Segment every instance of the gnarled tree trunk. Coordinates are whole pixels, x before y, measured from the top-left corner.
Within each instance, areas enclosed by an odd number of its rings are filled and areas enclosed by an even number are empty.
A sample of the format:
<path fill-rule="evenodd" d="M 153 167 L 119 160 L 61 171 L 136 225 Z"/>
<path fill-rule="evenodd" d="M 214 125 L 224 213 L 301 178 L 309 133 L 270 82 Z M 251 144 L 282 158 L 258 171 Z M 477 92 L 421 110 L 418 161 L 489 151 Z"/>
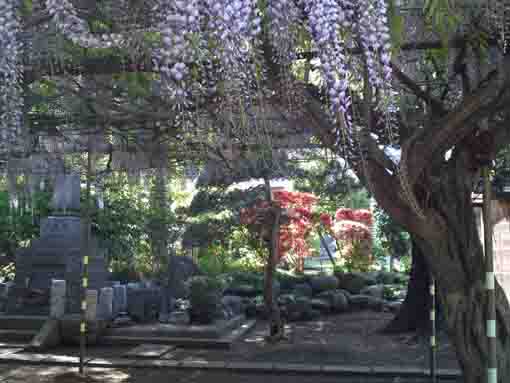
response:
<path fill-rule="evenodd" d="M 415 332 L 421 335 L 428 335 L 430 332 L 430 311 L 431 299 L 429 286 L 430 284 L 430 272 L 423 254 L 419 246 L 413 240 L 412 251 L 412 263 L 410 277 L 407 288 L 407 295 L 400 309 L 394 318 L 382 331 L 385 333 L 394 333 Z M 437 299 L 435 308 L 436 314 L 436 329 L 442 329 L 445 325 L 441 307 Z"/>
<path fill-rule="evenodd" d="M 419 224 L 409 228 L 415 240 L 436 280 L 439 298 L 444 312 L 449 337 L 455 348 L 459 362 L 463 370 L 466 383 L 477 383 L 486 381 L 488 344 L 486 334 L 487 312 L 487 291 L 485 287 L 485 261 L 480 238 L 477 229 L 472 203 L 473 184 L 476 176 L 470 169 L 466 153 L 454 153 L 452 159 L 442 166 L 440 175 L 427 180 L 434 183 L 428 198 L 428 206 L 425 212 L 425 219 Z M 507 382 L 510 378 L 510 308 L 506 297 L 501 287 L 496 283 L 498 354 L 498 382 Z"/>
<path fill-rule="evenodd" d="M 412 251 L 412 263 L 410 277 L 407 288 L 407 295 L 399 311 L 393 320 L 384 328 L 383 332 L 389 333 L 418 332 L 423 333 L 428 331 L 430 324 L 429 313 L 430 301 L 428 288 L 430 279 L 428 266 L 420 249 L 416 244 L 413 244 Z"/>

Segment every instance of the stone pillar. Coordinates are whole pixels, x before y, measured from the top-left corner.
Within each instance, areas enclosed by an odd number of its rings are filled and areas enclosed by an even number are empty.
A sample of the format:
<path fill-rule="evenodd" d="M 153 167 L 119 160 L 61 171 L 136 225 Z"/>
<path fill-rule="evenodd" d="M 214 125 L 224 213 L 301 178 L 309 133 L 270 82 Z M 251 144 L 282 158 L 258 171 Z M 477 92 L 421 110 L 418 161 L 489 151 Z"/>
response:
<path fill-rule="evenodd" d="M 64 316 L 65 312 L 66 302 L 66 280 L 51 280 L 50 307 L 50 317 L 58 319 Z"/>
<path fill-rule="evenodd" d="M 99 291 L 90 289 L 91 290 L 87 290 L 86 295 L 87 308 L 86 313 L 86 320 L 89 321 L 95 321 L 97 318 L 98 295 L 98 292 Z"/>
<path fill-rule="evenodd" d="M 121 285 L 120 288 L 120 311 L 125 313 L 126 312 L 127 312 L 128 303 L 127 300 L 127 286 L 125 285 Z"/>
<path fill-rule="evenodd" d="M 113 313 L 113 288 L 109 287 L 105 287 L 100 290 L 98 309 L 98 316 L 103 319 L 109 320 L 112 319 Z"/>
<path fill-rule="evenodd" d="M 125 312 L 127 304 L 126 303 L 126 287 L 119 284 L 120 285 L 114 285 L 113 288 L 113 315 L 114 317 L 118 316 L 121 312 Z"/>

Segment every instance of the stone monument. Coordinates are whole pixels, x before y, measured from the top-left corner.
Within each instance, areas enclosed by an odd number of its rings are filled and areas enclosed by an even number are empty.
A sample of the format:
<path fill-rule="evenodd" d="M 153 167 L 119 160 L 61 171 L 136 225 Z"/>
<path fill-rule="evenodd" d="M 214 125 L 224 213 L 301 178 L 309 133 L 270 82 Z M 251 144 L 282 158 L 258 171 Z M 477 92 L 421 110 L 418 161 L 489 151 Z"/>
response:
<path fill-rule="evenodd" d="M 50 299 L 50 292 L 52 280 L 64 280 L 66 284 L 66 313 L 78 313 L 80 309 L 82 259 L 81 248 L 87 228 L 79 216 L 80 202 L 80 180 L 79 175 L 62 175 L 57 177 L 52 203 L 55 214 L 42 220 L 40 226 L 40 238 L 33 240 L 30 247 L 19 249 L 16 255 L 16 273 L 13 287 L 9 292 L 7 303 L 7 314 L 44 315 L 49 315 Z M 108 275 L 104 251 L 100 248 L 98 240 L 95 236 L 91 234 L 89 252 L 89 268 L 88 289 L 99 289 L 105 286 Z"/>

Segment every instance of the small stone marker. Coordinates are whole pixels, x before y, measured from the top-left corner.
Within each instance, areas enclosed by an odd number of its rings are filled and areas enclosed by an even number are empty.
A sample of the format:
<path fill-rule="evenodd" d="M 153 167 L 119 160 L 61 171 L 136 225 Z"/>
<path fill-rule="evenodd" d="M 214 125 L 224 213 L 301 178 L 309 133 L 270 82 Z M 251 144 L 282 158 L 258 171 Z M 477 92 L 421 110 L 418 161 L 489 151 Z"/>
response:
<path fill-rule="evenodd" d="M 125 298 L 126 294 L 125 290 L 126 290 L 125 286 L 123 286 L 119 284 L 120 285 L 114 285 L 113 288 L 113 316 L 116 317 L 122 312 L 126 310 Z"/>
<path fill-rule="evenodd" d="M 100 290 L 98 309 L 98 316 L 103 319 L 109 320 L 112 319 L 113 313 L 113 288 L 109 287 L 105 287 Z"/>
<path fill-rule="evenodd" d="M 123 357 L 132 358 L 159 358 L 171 351 L 175 350 L 175 346 L 168 345 L 150 344 L 142 344 L 129 351 L 123 355 Z"/>
<path fill-rule="evenodd" d="M 50 307 L 50 317 L 53 318 L 58 319 L 64 316 L 65 312 L 66 300 L 66 280 L 52 280 L 51 284 Z"/>
<path fill-rule="evenodd" d="M 87 302 L 86 319 L 88 321 L 95 321 L 97 318 L 98 295 L 98 290 L 89 289 L 86 293 L 86 304 Z"/>
<path fill-rule="evenodd" d="M 122 285 L 119 287 L 120 301 L 120 305 L 119 303 L 120 308 L 120 312 L 126 312 L 127 310 L 128 303 L 127 300 L 127 287 L 126 285 Z"/>

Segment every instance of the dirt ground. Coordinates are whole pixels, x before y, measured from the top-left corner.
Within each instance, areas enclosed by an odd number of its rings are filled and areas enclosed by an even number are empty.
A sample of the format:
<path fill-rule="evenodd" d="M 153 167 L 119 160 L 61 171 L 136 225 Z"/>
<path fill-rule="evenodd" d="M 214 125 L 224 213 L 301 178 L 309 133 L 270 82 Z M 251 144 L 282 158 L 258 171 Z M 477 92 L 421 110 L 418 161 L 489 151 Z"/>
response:
<path fill-rule="evenodd" d="M 429 362 L 429 354 L 428 339 L 415 339 L 412 334 L 392 335 L 384 335 L 377 332 L 392 319 L 393 314 L 365 311 L 329 316 L 317 321 L 288 324 L 286 330 L 287 338 L 276 344 L 268 344 L 264 339 L 267 332 L 267 323 L 259 322 L 254 329 L 247 334 L 229 350 L 205 349 L 178 349 L 164 357 L 177 360 L 235 361 L 321 364 L 375 366 L 427 367 Z M 457 369 L 458 365 L 453 351 L 446 338 L 441 336 L 438 341 L 437 358 L 439 368 Z M 119 357 L 133 347 L 96 347 L 88 350 L 89 357 Z M 61 348 L 51 352 L 64 355 L 77 355 L 78 349 Z"/>
<path fill-rule="evenodd" d="M 275 344 L 269 344 L 264 341 L 267 330 L 267 323 L 258 323 L 255 329 L 248 334 L 229 351 L 193 350 L 183 350 L 175 356 L 188 360 L 200 359 L 211 360 L 241 360 L 246 361 L 321 364 L 357 365 L 366 366 L 382 365 L 408 367 L 427 367 L 429 363 L 429 352 L 428 339 L 416 339 L 413 334 L 387 335 L 380 334 L 379 330 L 393 318 L 393 314 L 366 311 L 330 316 L 317 321 L 302 323 L 292 323 L 286 328 L 287 339 Z M 459 369 L 454 352 L 445 337 L 440 337 L 437 352 L 438 368 Z"/>

